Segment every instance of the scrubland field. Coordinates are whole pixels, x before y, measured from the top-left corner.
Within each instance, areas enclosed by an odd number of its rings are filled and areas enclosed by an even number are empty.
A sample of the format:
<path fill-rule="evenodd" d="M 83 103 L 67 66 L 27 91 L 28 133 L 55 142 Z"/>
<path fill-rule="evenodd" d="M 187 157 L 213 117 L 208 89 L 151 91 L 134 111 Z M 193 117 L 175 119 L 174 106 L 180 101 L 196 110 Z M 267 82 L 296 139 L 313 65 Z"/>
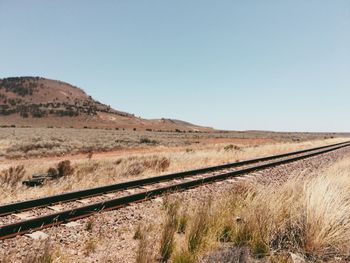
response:
<path fill-rule="evenodd" d="M 166 261 L 177 263 L 213 262 L 304 262 L 298 259 L 313 262 L 347 262 L 350 250 L 350 158 L 343 155 L 337 162 L 321 170 L 293 170 L 285 177 L 275 180 L 242 180 L 223 190 L 217 189 L 215 195 L 197 193 L 202 199 L 183 198 L 181 193 L 162 197 L 158 208 L 151 207 L 155 217 L 139 208 L 131 211 L 111 211 L 121 218 L 123 228 L 108 222 L 112 216 L 102 212 L 99 225 L 92 219 L 84 219 L 79 235 L 87 236 L 83 243 L 68 241 L 61 243 L 56 240 L 71 240 L 75 234 L 61 234 L 59 229 L 54 230 L 54 236 L 46 241 L 30 243 L 28 247 L 19 241 L 9 245 L 12 249 L 8 255 L 0 252 L 0 262 L 17 262 L 19 250 L 31 262 L 129 262 L 144 263 Z M 2 204 L 22 200 L 152 176 L 242 160 L 331 144 L 350 140 L 345 134 L 329 134 L 250 132 L 212 133 L 178 133 L 80 129 L 21 129 L 5 128 L 0 130 L 0 185 L 0 199 Z M 65 160 L 69 160 L 68 172 L 63 177 L 49 181 L 38 187 L 25 187 L 21 182 L 35 174 L 46 172 Z M 117 249 L 121 254 L 116 254 L 111 240 L 117 244 L 129 242 L 127 246 Z M 118 235 L 109 238 L 111 224 Z M 140 219 L 144 217 L 151 217 L 154 222 Z M 121 258 L 124 252 L 126 261 L 115 260 Z M 76 251 L 72 255 L 63 251 Z M 141 213 L 136 221 L 134 216 Z"/>
<path fill-rule="evenodd" d="M 3 137 L 1 141 L 4 157 L 3 161 L 0 161 L 1 181 L 2 185 L 0 196 L 3 203 L 48 195 L 109 184 L 133 179 L 227 163 L 262 156 L 277 154 L 304 148 L 308 148 L 345 141 L 347 137 L 331 138 L 337 136 L 326 134 L 294 134 L 291 139 L 284 134 L 278 134 L 274 137 L 269 134 L 242 134 L 238 133 L 206 134 L 162 133 L 128 131 L 72 129 L 0 129 Z M 59 162 L 65 160 L 70 160 L 73 172 L 68 176 L 46 183 L 43 187 L 29 188 L 21 185 L 21 181 L 27 179 L 33 175 L 47 172 L 49 168 L 56 167 Z M 58 149 L 65 152 L 65 155 L 51 156 Z M 119 145 L 120 149 L 107 151 L 107 149 L 115 149 L 112 145 Z M 26 156 L 26 158 L 13 158 L 16 156 Z M 103 148 L 104 152 L 97 151 Z M 90 152 L 86 149 L 95 149 Z M 23 168 L 18 171 L 14 168 Z M 125 144 L 115 143 L 121 141 Z M 50 149 L 52 145 L 58 146 Z M 37 150 L 27 150 L 33 148 Z M 71 153 L 80 153 L 75 155 Z"/>
<path fill-rule="evenodd" d="M 42 128 L 0 128 L 0 158 L 5 159 L 27 158 L 35 156 L 59 156 L 71 154 L 94 152 L 105 152 L 115 150 L 121 150 L 133 148 L 150 148 L 160 146 L 183 146 L 195 144 L 220 143 L 236 143 L 253 145 L 268 142 L 293 142 L 349 136 L 349 134 L 319 133 L 280 133 L 256 131 L 240 132 L 228 132 L 222 131 L 208 133 L 200 132 L 162 132 L 129 130 L 95 129 Z"/>

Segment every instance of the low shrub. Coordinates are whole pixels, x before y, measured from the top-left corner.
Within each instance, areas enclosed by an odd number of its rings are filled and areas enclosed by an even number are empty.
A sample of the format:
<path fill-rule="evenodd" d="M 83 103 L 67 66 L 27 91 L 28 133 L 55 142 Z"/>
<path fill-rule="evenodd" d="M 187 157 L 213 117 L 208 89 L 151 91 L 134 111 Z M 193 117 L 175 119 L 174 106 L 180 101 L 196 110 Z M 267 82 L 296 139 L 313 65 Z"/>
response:
<path fill-rule="evenodd" d="M 134 176 L 138 175 L 144 172 L 145 171 L 145 167 L 140 163 L 132 163 L 128 166 L 127 171 L 127 173 Z"/>
<path fill-rule="evenodd" d="M 165 157 L 159 157 L 155 156 L 148 159 L 147 158 L 144 162 L 143 160 L 143 165 L 145 168 L 154 170 L 158 172 L 164 172 L 170 165 L 170 159 Z"/>
<path fill-rule="evenodd" d="M 8 169 L 1 172 L 0 177 L 1 186 L 14 187 L 20 183 L 24 177 L 25 173 L 25 170 L 23 165 L 18 165 L 20 166 L 12 167 L 8 168 Z"/>
<path fill-rule="evenodd" d="M 59 162 L 56 168 L 50 167 L 47 172 L 52 178 L 57 178 L 61 177 L 68 176 L 72 175 L 74 173 L 74 169 L 71 165 L 70 161 L 69 160 L 66 160 Z"/>
<path fill-rule="evenodd" d="M 224 148 L 225 151 L 233 151 L 234 150 L 239 151 L 242 149 L 238 146 L 234 145 L 230 144 L 231 145 L 226 145 Z"/>
<path fill-rule="evenodd" d="M 141 138 L 140 141 L 140 143 L 145 144 L 156 144 L 159 143 L 155 140 L 152 140 L 148 138 Z"/>

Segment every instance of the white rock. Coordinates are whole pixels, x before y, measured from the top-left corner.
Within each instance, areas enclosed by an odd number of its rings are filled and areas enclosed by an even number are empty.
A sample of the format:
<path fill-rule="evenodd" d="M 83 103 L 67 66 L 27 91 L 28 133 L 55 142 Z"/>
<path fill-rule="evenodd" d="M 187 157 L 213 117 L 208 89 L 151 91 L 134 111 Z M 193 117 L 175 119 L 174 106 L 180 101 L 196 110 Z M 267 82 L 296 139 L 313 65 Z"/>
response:
<path fill-rule="evenodd" d="M 158 197 L 152 200 L 156 203 L 162 203 L 163 202 L 163 198 L 162 197 Z"/>
<path fill-rule="evenodd" d="M 34 232 L 30 234 L 27 234 L 25 235 L 35 240 L 44 239 L 45 239 L 49 237 L 49 235 L 41 231 L 38 231 Z"/>

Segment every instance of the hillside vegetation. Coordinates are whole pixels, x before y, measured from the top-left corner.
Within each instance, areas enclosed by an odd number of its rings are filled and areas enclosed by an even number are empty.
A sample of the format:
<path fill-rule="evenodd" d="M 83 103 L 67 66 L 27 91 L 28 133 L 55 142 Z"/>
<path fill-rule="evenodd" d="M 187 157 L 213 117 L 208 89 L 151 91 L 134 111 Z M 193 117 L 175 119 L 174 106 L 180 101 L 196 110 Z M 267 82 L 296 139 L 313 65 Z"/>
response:
<path fill-rule="evenodd" d="M 38 77 L 16 77 L 10 78 L 0 79 L 0 115 L 9 115 L 17 113 L 24 118 L 32 117 L 39 118 L 52 115 L 55 116 L 75 116 L 83 114 L 92 116 L 97 114 L 99 112 L 104 112 L 124 116 L 128 116 L 129 114 L 114 110 L 110 107 L 99 102 L 93 99 L 82 90 L 79 88 L 63 82 L 59 81 L 50 80 Z"/>
<path fill-rule="evenodd" d="M 140 117 L 136 117 L 132 114 L 117 110 L 94 99 L 85 93 L 82 89 L 65 82 L 38 77 L 12 77 L 8 78 L 0 79 L 0 126 L 33 127 L 39 127 L 100 128 L 117 128 L 166 131 L 213 131 L 213 129 L 192 124 L 184 121 L 164 118 L 149 120 Z"/>

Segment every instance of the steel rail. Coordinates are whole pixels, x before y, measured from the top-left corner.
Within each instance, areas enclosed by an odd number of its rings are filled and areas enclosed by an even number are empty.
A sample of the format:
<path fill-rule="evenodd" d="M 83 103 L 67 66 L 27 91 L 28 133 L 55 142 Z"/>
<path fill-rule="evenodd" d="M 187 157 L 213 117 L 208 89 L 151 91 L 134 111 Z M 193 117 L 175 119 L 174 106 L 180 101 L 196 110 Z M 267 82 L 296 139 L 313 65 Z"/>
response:
<path fill-rule="evenodd" d="M 297 151 L 282 154 L 259 158 L 252 159 L 231 163 L 192 170 L 181 172 L 140 179 L 114 184 L 98 187 L 70 192 L 61 194 L 23 201 L 2 205 L 0 205 L 0 216 L 2 216 L 17 212 L 50 205 L 57 203 L 71 201 L 79 199 L 103 194 L 111 192 L 123 190 L 134 187 L 138 187 L 143 185 L 152 184 L 164 181 L 167 181 L 190 176 L 231 168 L 239 167 L 245 165 L 287 157 L 298 154 L 302 154 L 305 153 L 342 145 L 350 143 L 350 140 L 345 142 Z"/>
<path fill-rule="evenodd" d="M 184 190 L 207 183 L 226 179 L 230 177 L 237 177 L 241 175 L 268 168 L 301 160 L 329 152 L 345 147 L 350 146 L 350 143 L 348 143 L 315 152 L 282 160 L 276 161 L 247 168 L 202 178 L 184 182 L 139 193 L 117 198 L 80 207 L 64 211 L 38 217 L 6 225 L 0 226 L 0 240 L 23 234 L 27 232 L 45 228 L 86 217 L 104 210 L 110 210 L 119 208 L 134 202 L 138 202 L 150 199 L 165 193 L 168 192 Z"/>

